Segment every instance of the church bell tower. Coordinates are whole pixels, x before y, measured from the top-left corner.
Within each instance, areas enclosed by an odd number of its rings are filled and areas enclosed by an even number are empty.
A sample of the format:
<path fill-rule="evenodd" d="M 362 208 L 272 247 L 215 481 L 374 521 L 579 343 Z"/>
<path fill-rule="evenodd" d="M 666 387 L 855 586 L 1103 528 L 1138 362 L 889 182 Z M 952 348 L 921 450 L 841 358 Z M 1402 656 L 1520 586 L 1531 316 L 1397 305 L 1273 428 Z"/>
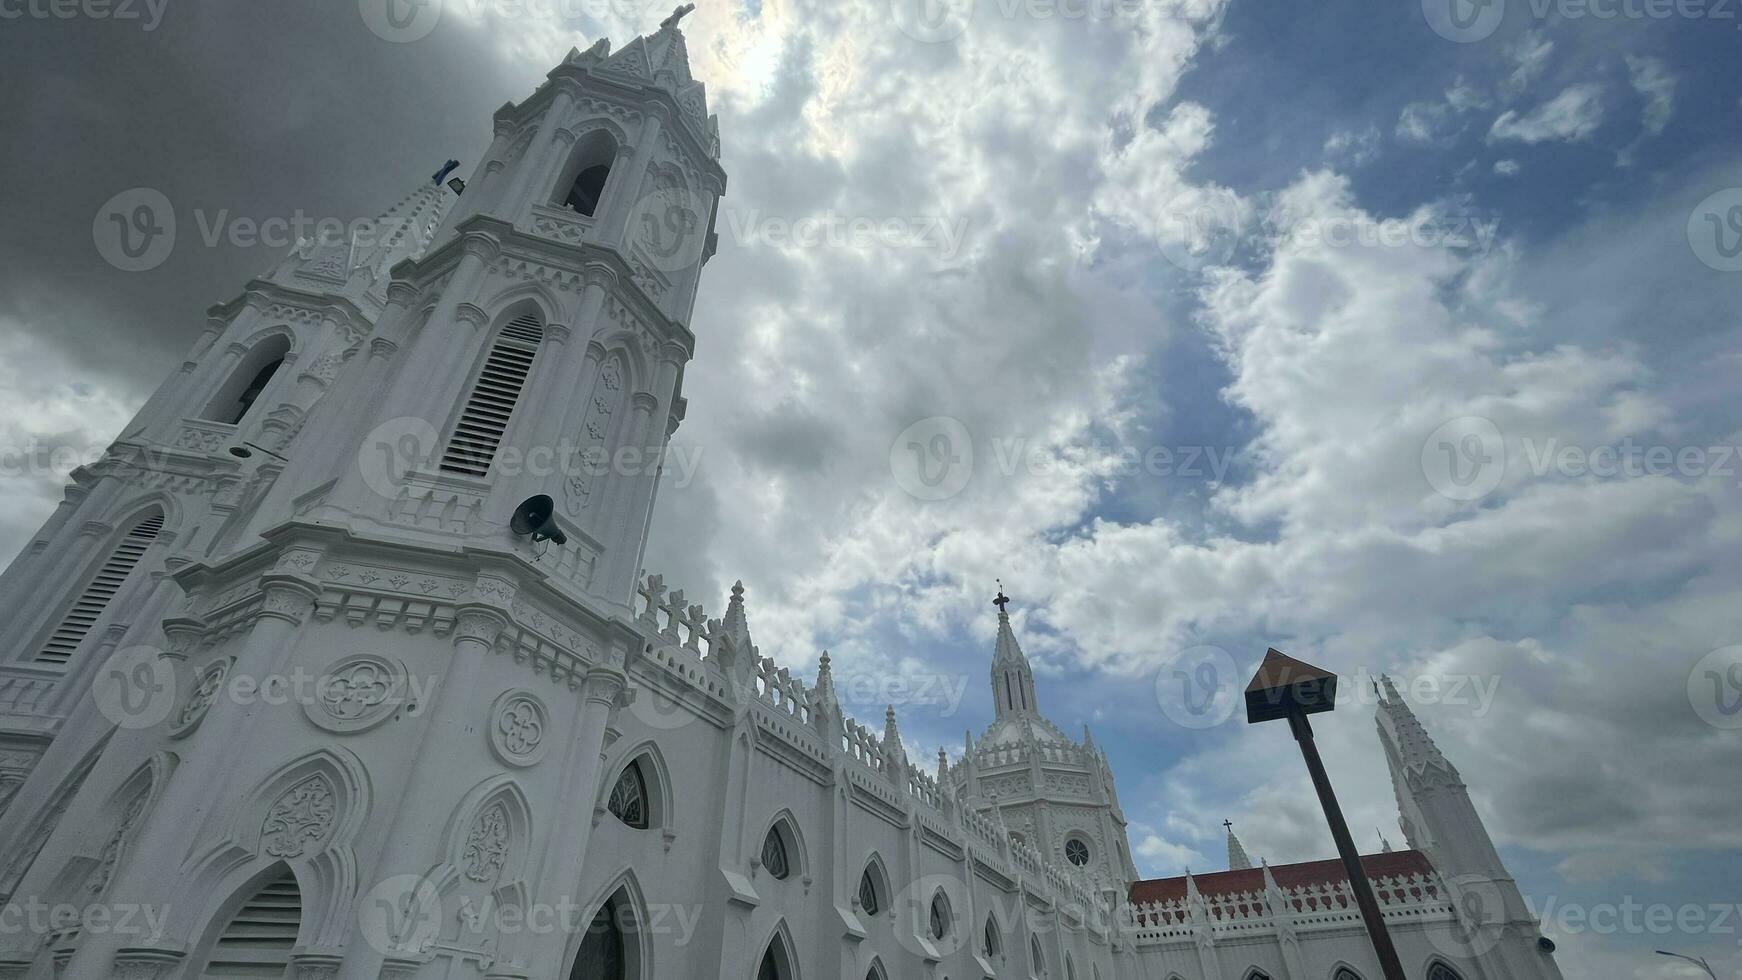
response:
<path fill-rule="evenodd" d="M 274 975 L 369 980 L 433 976 L 435 949 L 483 977 L 560 976 L 575 931 L 494 933 L 488 919 L 452 911 L 565 908 L 589 838 L 600 756 L 626 694 L 625 663 L 645 647 L 631 603 L 668 439 L 686 414 L 681 380 L 696 343 L 690 320 L 725 181 L 718 129 L 678 28 L 685 7 L 644 37 L 570 52 L 530 97 L 497 109 L 491 146 L 465 185 L 428 180 L 359 234 L 309 239 L 232 301 L 212 308 L 201 339 L 99 462 L 76 472 L 65 502 L 0 581 L 0 900 L 156 909 L 152 932 L 69 927 L 0 936 L 0 976 L 131 977 Z M 548 496 L 548 519 L 530 535 L 513 520 L 523 500 Z"/>

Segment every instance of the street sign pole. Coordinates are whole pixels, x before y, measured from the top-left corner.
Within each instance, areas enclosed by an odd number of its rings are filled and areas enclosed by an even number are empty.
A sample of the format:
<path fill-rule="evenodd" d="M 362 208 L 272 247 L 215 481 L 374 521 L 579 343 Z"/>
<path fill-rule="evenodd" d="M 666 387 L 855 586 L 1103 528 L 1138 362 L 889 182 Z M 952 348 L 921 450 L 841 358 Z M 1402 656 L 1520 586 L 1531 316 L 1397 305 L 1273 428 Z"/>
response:
<path fill-rule="evenodd" d="M 1365 872 L 1317 748 L 1308 716 L 1302 711 L 1292 711 L 1287 715 L 1291 730 L 1300 748 L 1347 874 L 1358 906 L 1375 950 L 1385 980 L 1406 980 L 1396 949 L 1384 921 L 1370 882 Z"/>
<path fill-rule="evenodd" d="M 1286 718 L 1298 743 L 1334 839 L 1385 980 L 1406 980 L 1401 964 L 1317 748 L 1308 715 L 1335 709 L 1336 675 L 1287 656 L 1270 648 L 1245 693 L 1249 724 Z"/>

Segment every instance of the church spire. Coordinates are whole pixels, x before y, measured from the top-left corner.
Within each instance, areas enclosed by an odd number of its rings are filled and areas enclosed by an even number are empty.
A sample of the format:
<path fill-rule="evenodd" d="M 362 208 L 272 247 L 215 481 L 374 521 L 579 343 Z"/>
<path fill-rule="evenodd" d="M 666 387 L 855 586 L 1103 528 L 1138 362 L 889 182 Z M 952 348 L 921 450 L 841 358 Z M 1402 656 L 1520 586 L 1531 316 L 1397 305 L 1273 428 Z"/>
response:
<path fill-rule="evenodd" d="M 1253 865 L 1242 844 L 1234 832 L 1232 822 L 1225 819 L 1224 824 L 1227 836 L 1228 870 L 1244 870 L 1251 869 Z"/>
<path fill-rule="evenodd" d="M 1379 679 L 1382 691 L 1378 721 L 1383 738 L 1395 754 L 1396 762 L 1404 771 L 1419 776 L 1430 770 L 1437 770 L 1457 781 L 1462 781 L 1456 769 L 1440 750 L 1397 689 L 1389 676 L 1381 675 Z"/>
<path fill-rule="evenodd" d="M 354 222 L 345 227 L 317 225 L 302 237 L 267 278 L 279 285 L 337 293 L 355 301 L 372 300 L 362 304 L 373 309 L 384 303 L 391 267 L 406 259 L 422 258 L 456 195 L 427 177 L 398 202 L 369 221 Z"/>
<path fill-rule="evenodd" d="M 1011 601 L 1003 592 L 1000 580 L 998 593 L 993 602 L 998 608 L 998 629 L 991 669 L 991 683 L 993 688 L 996 717 L 1000 719 L 1013 714 L 1038 715 L 1032 669 L 1015 636 L 1010 623 L 1007 607 Z"/>

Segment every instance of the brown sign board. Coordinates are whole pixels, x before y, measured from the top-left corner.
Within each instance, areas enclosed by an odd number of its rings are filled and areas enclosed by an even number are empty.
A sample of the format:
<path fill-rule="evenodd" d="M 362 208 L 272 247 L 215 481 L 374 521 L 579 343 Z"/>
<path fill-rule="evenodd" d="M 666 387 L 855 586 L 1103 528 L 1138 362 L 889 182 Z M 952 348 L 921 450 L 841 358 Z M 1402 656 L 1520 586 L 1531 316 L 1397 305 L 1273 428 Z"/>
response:
<path fill-rule="evenodd" d="M 1245 698 L 1249 724 L 1284 718 L 1295 713 L 1308 714 L 1334 710 L 1337 679 L 1336 675 L 1288 656 L 1271 647 L 1245 691 Z"/>

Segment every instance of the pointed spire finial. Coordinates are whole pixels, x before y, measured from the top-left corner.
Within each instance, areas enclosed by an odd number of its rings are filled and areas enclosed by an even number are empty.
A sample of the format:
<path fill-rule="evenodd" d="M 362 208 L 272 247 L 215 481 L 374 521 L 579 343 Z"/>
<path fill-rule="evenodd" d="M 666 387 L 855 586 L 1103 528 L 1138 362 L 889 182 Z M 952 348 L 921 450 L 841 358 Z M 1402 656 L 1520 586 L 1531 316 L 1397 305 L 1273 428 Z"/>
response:
<path fill-rule="evenodd" d="M 1245 870 L 1252 868 L 1252 863 L 1240 841 L 1234 833 L 1231 820 L 1225 819 L 1223 824 L 1227 832 L 1227 845 L 1229 870 Z"/>
<path fill-rule="evenodd" d="M 998 586 L 998 593 L 992 603 L 999 608 L 1001 617 L 1007 614 L 1007 606 L 1011 600 L 1003 593 L 1001 579 L 996 579 Z"/>

